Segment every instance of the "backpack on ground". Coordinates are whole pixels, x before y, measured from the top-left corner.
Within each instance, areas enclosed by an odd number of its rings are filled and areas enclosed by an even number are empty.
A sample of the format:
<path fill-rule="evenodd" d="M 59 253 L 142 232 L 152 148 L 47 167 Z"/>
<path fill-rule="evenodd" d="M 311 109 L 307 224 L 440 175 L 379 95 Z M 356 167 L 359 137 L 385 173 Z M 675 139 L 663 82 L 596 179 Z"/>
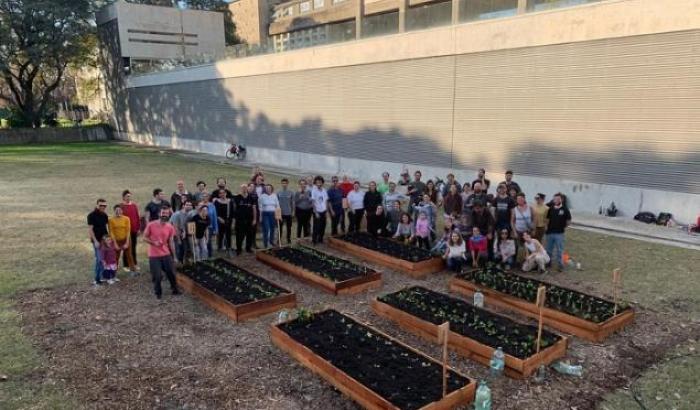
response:
<path fill-rule="evenodd" d="M 660 212 L 657 218 L 656 222 L 658 225 L 662 225 L 667 226 L 672 220 L 672 214 L 663 212 Z"/>
<path fill-rule="evenodd" d="M 656 216 L 653 213 L 649 212 L 640 212 L 634 216 L 634 219 L 648 224 L 655 223 L 657 222 Z"/>

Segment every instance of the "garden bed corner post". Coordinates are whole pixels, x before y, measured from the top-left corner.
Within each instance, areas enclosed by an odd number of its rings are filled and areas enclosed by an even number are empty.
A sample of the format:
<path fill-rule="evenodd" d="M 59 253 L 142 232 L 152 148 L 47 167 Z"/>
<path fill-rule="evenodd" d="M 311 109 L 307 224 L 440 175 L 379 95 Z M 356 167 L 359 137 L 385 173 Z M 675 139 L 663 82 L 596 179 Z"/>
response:
<path fill-rule="evenodd" d="M 615 268 L 612 273 L 613 291 L 614 311 L 613 316 L 617 315 L 618 305 L 619 294 L 621 291 L 621 268 Z"/>
<path fill-rule="evenodd" d="M 189 235 L 190 241 L 190 250 L 192 254 L 192 259 L 195 264 L 197 261 L 197 254 L 195 251 L 195 236 L 196 226 L 195 222 L 190 222 L 188 223 L 187 224 L 187 234 Z M 185 259 L 185 257 L 183 254 L 183 259 Z"/>
<path fill-rule="evenodd" d="M 545 303 L 546 295 L 546 286 L 539 286 L 537 293 L 537 297 L 536 304 L 538 308 L 539 312 L 538 329 L 536 352 L 538 353 L 540 352 L 542 331 L 543 327 L 543 308 Z"/>
<path fill-rule="evenodd" d="M 443 348 L 443 354 L 442 358 L 443 366 L 443 398 L 447 395 L 448 381 L 447 383 L 448 375 L 448 338 L 450 330 L 450 325 L 448 321 L 438 327 L 438 341 L 442 344 Z"/>

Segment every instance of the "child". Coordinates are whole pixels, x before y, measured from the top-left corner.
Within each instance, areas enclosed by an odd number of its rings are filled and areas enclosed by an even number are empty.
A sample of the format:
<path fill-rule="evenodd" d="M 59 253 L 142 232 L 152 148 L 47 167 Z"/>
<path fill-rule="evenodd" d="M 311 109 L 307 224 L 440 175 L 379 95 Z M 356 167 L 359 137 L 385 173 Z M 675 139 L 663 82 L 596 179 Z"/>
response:
<path fill-rule="evenodd" d="M 415 228 L 412 222 L 411 218 L 409 214 L 404 211 L 400 216 L 400 220 L 397 226 L 394 236 L 392 237 L 407 244 L 413 242 L 415 238 Z"/>
<path fill-rule="evenodd" d="M 209 258 L 207 245 L 208 241 L 208 228 L 210 224 L 208 213 L 208 206 L 205 204 L 199 207 L 197 214 L 193 216 L 192 220 L 195 224 L 195 236 L 194 240 L 195 244 L 194 248 L 195 260 L 203 260 Z"/>
<path fill-rule="evenodd" d="M 531 237 L 531 235 L 527 232 L 523 232 L 522 237 L 526 253 L 526 258 L 521 269 L 525 272 L 532 270 L 536 265 L 539 273 L 543 274 L 547 273 L 545 268 L 546 264 L 550 262 L 550 258 L 546 251 L 539 241 Z"/>
<path fill-rule="evenodd" d="M 426 213 L 424 212 L 420 212 L 417 221 L 416 219 L 415 233 L 418 243 L 418 247 L 423 247 L 427 250 L 430 250 L 431 246 L 431 235 L 432 231 L 430 221 Z"/>
<path fill-rule="evenodd" d="M 442 255 L 445 251 L 448 245 L 447 244 L 450 239 L 452 233 L 455 231 L 452 217 L 446 216 L 444 219 L 444 225 L 443 232 L 442 236 L 438 239 L 437 243 L 432 247 L 431 252 L 435 255 Z"/>
<path fill-rule="evenodd" d="M 429 194 L 423 194 L 422 199 L 415 207 L 415 214 L 418 215 L 421 213 L 425 213 L 427 219 L 428 219 L 431 230 L 430 237 L 431 239 L 435 239 L 436 222 L 437 212 L 437 206 L 433 203 Z"/>
<path fill-rule="evenodd" d="M 109 236 L 105 236 L 102 241 L 100 248 L 101 258 L 103 266 L 103 278 L 106 279 L 108 284 L 113 284 L 119 280 L 116 278 L 117 262 L 117 254 L 116 249 L 112 240 Z"/>
<path fill-rule="evenodd" d="M 515 257 L 516 253 L 515 242 L 510 236 L 508 229 L 503 229 L 499 231 L 498 236 L 494 242 L 493 250 L 495 260 L 506 270 L 510 270 L 515 262 Z"/>
<path fill-rule="evenodd" d="M 459 217 L 458 219 L 454 219 L 458 222 L 455 225 L 455 230 L 459 231 L 462 236 L 464 240 L 467 240 L 471 235 L 472 230 L 468 215 L 463 213 Z"/>
<path fill-rule="evenodd" d="M 472 228 L 472 235 L 469 240 L 469 249 L 471 254 L 472 264 L 475 269 L 487 258 L 487 249 L 488 245 L 487 238 L 481 234 L 480 229 L 476 226 Z"/>
<path fill-rule="evenodd" d="M 393 206 L 389 208 L 386 212 L 388 223 L 388 228 L 389 232 L 396 232 L 399 224 L 402 213 L 401 208 L 401 201 L 397 200 L 393 202 Z"/>
<path fill-rule="evenodd" d="M 447 263 L 447 268 L 455 272 L 461 272 L 463 264 L 466 260 L 466 250 L 465 243 L 460 234 L 455 231 L 450 232 L 450 237 L 446 245 L 446 250 L 444 256 L 443 256 Z"/>

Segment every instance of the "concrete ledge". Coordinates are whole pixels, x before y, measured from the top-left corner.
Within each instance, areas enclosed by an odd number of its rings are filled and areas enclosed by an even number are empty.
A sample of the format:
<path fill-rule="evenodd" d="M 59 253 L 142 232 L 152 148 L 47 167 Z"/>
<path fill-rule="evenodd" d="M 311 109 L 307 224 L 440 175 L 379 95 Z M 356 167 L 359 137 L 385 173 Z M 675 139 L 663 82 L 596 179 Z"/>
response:
<path fill-rule="evenodd" d="M 64 128 L 28 128 L 6 129 L 0 130 L 0 145 L 47 143 L 84 142 L 97 141 L 105 141 L 113 139 L 112 131 L 107 125 L 97 125 L 93 126 Z"/>

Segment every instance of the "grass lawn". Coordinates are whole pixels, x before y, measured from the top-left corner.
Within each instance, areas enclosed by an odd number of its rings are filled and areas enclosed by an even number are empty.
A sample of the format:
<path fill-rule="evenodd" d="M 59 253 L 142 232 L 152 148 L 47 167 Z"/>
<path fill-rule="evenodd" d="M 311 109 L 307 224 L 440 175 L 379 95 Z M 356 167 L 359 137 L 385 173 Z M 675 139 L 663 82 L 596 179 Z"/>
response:
<path fill-rule="evenodd" d="M 93 209 L 96 197 L 105 197 L 110 206 L 120 201 L 121 190 L 129 188 L 141 209 L 150 198 L 153 187 L 163 188 L 168 195 L 174 190 L 176 179 L 184 178 L 191 190 L 195 181 L 201 179 L 213 184 L 217 176 L 225 176 L 232 188 L 249 178 L 249 169 L 228 165 L 197 161 L 151 149 L 108 143 L 82 143 L 76 144 L 0 147 L 0 191 L 4 193 L 1 208 L 2 246 L 0 250 L 0 374 L 8 376 L 8 381 L 0 382 L 0 408 L 76 408 L 75 403 L 61 393 L 61 386 L 45 385 L 36 381 L 35 372 L 45 364 L 45 358 L 21 332 L 22 321 L 13 304 L 18 293 L 32 289 L 77 283 L 88 284 L 92 277 L 92 249 L 87 237 L 86 215 Z M 557 276 L 555 280 L 599 293 L 609 294 L 610 273 L 615 266 L 623 268 L 625 297 L 641 306 L 665 314 L 689 325 L 700 316 L 700 283 L 697 279 L 697 268 L 700 264 L 700 252 L 573 230 L 568 235 L 567 249 L 574 259 L 581 262 L 584 269 Z M 697 355 L 661 364 L 644 375 L 638 382 L 648 408 L 671 408 L 669 400 L 676 400 L 678 410 L 693 402 L 698 409 L 700 402 L 696 388 L 700 365 Z M 610 394 L 602 405 L 609 409 L 635 408 L 636 404 L 628 393 Z M 140 266 L 146 266 L 145 249 L 140 248 Z M 678 351 L 698 346 L 687 341 Z M 277 182 L 281 175 L 268 175 L 268 181 Z M 657 400 L 656 390 L 662 391 L 661 400 Z"/>

